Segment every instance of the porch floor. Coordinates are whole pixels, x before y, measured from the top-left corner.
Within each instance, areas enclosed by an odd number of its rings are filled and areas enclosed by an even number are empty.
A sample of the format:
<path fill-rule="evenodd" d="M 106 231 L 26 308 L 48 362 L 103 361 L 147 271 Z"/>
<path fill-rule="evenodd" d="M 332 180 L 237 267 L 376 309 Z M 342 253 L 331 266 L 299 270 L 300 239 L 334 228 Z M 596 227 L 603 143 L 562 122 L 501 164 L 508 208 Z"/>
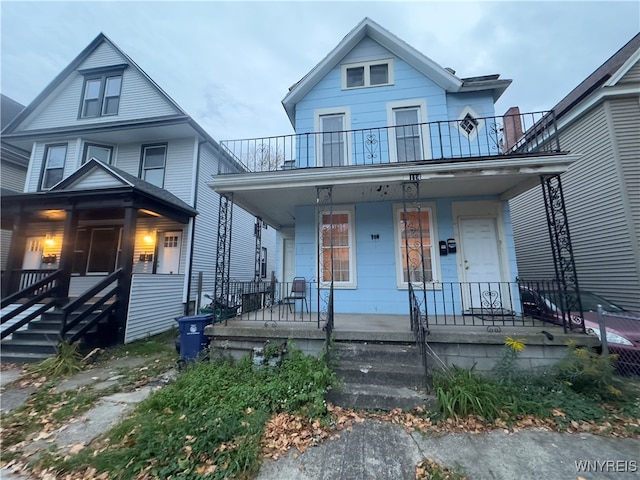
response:
<path fill-rule="evenodd" d="M 489 320 L 478 316 L 459 316 L 440 316 L 432 320 L 438 324 L 430 323 L 427 342 L 450 343 L 473 343 L 477 342 L 502 344 L 508 335 L 514 335 L 536 343 L 543 342 L 557 343 L 559 340 L 565 343 L 571 338 L 582 338 L 586 336 L 581 333 L 564 333 L 562 327 L 521 317 L 500 319 L 498 316 Z M 282 315 L 282 319 L 278 321 L 278 313 L 272 316 L 267 309 L 234 317 L 211 326 L 209 332 L 215 336 L 234 337 L 249 337 L 307 339 L 323 339 L 327 335 L 323 329 L 325 321 L 321 319 L 319 329 L 317 312 L 305 313 L 301 317 L 300 312 L 296 312 L 295 321 L 293 315 Z M 334 314 L 334 325 L 333 336 L 335 341 L 376 342 L 397 342 L 408 343 L 416 341 L 410 326 L 409 315 L 375 314 Z M 553 339 L 546 335 L 542 331 L 547 332 Z"/>

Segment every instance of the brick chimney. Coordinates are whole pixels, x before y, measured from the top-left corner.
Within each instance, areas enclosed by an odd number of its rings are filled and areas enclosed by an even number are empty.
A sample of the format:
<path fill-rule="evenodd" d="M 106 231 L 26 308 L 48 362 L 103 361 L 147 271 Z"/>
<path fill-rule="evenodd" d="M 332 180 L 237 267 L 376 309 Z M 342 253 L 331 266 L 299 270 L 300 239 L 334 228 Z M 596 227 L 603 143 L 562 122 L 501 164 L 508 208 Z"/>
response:
<path fill-rule="evenodd" d="M 502 149 L 503 153 L 508 151 L 520 140 L 523 135 L 522 121 L 520 113 L 519 107 L 512 107 L 507 110 L 503 116 L 503 126 L 504 124 L 503 133 L 504 138 L 503 140 Z"/>

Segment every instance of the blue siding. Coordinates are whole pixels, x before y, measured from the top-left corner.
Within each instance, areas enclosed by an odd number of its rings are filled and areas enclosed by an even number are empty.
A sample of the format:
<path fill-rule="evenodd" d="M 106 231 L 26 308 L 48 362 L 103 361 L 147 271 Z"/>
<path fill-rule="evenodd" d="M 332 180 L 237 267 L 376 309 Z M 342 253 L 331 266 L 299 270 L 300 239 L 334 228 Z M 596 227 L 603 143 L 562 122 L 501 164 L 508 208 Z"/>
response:
<path fill-rule="evenodd" d="M 396 276 L 396 257 L 394 235 L 394 206 L 399 202 L 371 202 L 356 204 L 354 217 L 357 272 L 357 288 L 335 289 L 335 310 L 341 313 L 403 314 L 408 313 L 408 294 L 406 289 L 398 288 Z M 298 206 L 296 210 L 296 230 L 295 234 L 296 254 L 296 276 L 302 276 L 310 280 L 316 281 L 318 277 L 317 270 L 316 215 L 314 206 Z M 477 200 L 498 200 L 494 198 L 456 198 L 450 199 L 423 200 L 435 204 L 435 227 L 438 237 L 434 239 L 434 248 L 438 248 L 437 241 L 455 237 L 451 202 Z M 506 256 L 511 274 L 516 275 L 515 248 L 508 209 L 508 205 L 504 202 L 503 213 L 503 225 L 505 236 L 505 244 L 500 252 Z M 438 257 L 440 266 L 438 277 L 442 283 L 462 281 L 458 276 L 458 253 Z M 441 290 L 436 290 L 430 297 L 429 302 L 447 303 L 447 311 L 453 311 L 451 307 L 451 298 L 442 298 Z M 378 234 L 380 239 L 372 240 L 371 234 Z M 456 302 L 456 311 L 461 312 L 461 306 Z M 508 280 L 513 281 L 515 277 Z"/>

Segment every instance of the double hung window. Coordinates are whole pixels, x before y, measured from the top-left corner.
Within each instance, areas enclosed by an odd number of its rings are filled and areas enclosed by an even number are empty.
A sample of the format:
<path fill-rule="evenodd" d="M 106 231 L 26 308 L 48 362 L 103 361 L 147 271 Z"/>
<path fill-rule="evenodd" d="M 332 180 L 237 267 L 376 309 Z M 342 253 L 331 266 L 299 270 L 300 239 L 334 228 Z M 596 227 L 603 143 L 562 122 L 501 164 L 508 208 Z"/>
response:
<path fill-rule="evenodd" d="M 50 145 L 46 147 L 41 185 L 41 190 L 47 190 L 63 179 L 64 170 L 67 151 L 67 147 L 66 143 L 61 145 Z"/>
<path fill-rule="evenodd" d="M 345 118 L 345 114 L 334 114 L 330 115 L 324 115 L 320 117 L 321 127 L 321 154 L 323 166 L 340 166 L 345 165 L 346 153 L 346 145 Z"/>
<path fill-rule="evenodd" d="M 165 169 L 166 165 L 167 147 L 166 145 L 150 145 L 142 147 L 141 178 L 144 180 L 161 188 L 164 188 Z"/>
<path fill-rule="evenodd" d="M 319 240 L 321 246 L 320 275 L 322 283 L 330 283 L 333 279 L 334 285 L 347 287 L 355 285 L 355 258 L 353 234 L 353 210 L 325 211 L 320 211 L 321 221 Z"/>
<path fill-rule="evenodd" d="M 82 164 L 84 164 L 91 159 L 94 158 L 106 164 L 111 164 L 111 162 L 113 147 L 101 145 L 85 143 L 84 153 L 82 161 Z"/>

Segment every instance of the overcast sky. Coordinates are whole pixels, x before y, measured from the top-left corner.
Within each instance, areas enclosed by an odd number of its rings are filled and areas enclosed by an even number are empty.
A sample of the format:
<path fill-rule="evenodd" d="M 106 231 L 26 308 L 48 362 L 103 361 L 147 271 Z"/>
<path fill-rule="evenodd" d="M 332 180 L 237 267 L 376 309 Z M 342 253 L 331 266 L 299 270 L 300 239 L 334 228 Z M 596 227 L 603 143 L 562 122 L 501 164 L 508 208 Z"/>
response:
<path fill-rule="evenodd" d="M 548 110 L 640 31 L 640 5 L 639 1 L 561 2 L 305 2 L 185 2 L 143 1 L 39 2 L 2 0 L 0 4 L 1 26 L 1 79 L 0 92 L 26 105 L 102 31 L 121 48 L 216 140 L 235 139 L 287 134 L 293 131 L 281 103 L 289 88 L 325 57 L 354 26 L 367 16 L 445 68 L 452 67 L 460 78 L 496 73 L 514 81 L 495 107 L 499 115 L 515 104 L 524 112 Z"/>

